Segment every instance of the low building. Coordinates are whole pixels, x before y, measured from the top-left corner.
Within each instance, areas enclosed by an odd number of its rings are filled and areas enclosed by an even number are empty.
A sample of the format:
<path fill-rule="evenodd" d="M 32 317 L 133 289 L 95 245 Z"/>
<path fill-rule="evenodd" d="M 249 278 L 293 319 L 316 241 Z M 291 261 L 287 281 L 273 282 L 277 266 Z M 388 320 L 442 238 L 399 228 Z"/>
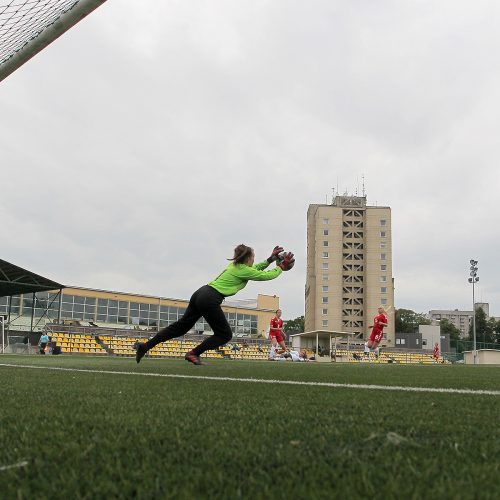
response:
<path fill-rule="evenodd" d="M 7 314 L 9 327 L 14 330 L 40 331 L 48 323 L 71 320 L 84 321 L 101 327 L 158 330 L 178 320 L 184 312 L 188 304 L 187 300 L 76 287 L 66 287 L 59 291 L 51 291 L 0 297 L 0 314 Z M 222 307 L 235 336 L 265 336 L 271 319 L 279 307 L 279 297 L 259 294 L 256 299 L 223 301 Z M 200 317 L 193 330 L 202 333 L 211 331 L 210 326 Z"/>
<path fill-rule="evenodd" d="M 419 332 L 405 333 L 401 333 L 395 332 L 395 346 L 393 346 L 397 348 L 414 349 L 422 349 L 422 334 Z"/>
<path fill-rule="evenodd" d="M 439 345 L 441 352 L 450 352 L 450 342 L 449 335 L 441 335 L 439 325 L 419 325 L 418 332 L 406 333 L 400 333 L 396 332 L 395 337 L 395 347 L 398 348 L 412 349 L 433 350 L 436 341 Z"/>

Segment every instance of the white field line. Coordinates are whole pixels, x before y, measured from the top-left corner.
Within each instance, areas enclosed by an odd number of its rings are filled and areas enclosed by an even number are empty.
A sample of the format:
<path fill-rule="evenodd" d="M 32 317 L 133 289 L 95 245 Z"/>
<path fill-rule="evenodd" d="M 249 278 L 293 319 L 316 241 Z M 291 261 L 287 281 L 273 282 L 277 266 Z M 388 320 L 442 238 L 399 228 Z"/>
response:
<path fill-rule="evenodd" d="M 19 468 L 28 465 L 28 461 L 24 461 L 22 462 L 21 462 L 14 464 L 2 466 L 0 466 L 0 471 L 3 471 L 15 468 Z"/>
<path fill-rule="evenodd" d="M 71 372 L 103 374 L 169 378 L 235 382 L 248 383 L 273 384 L 320 387 L 371 390 L 396 391 L 407 392 L 457 394 L 500 396 L 500 390 L 484 390 L 464 389 L 442 388 L 399 386 L 368 384 L 356 384 L 324 382 L 316 382 L 285 380 L 249 378 L 221 377 L 198 375 L 166 374 L 161 373 L 131 372 L 118 371 L 69 368 L 34 365 L 24 365 L 0 363 L 0 367 L 21 368 Z"/>

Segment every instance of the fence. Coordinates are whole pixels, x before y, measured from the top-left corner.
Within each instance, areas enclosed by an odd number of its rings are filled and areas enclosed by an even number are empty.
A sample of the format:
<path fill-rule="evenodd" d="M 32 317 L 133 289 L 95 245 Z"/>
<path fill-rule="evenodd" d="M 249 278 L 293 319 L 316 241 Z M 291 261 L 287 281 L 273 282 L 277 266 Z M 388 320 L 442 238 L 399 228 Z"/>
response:
<path fill-rule="evenodd" d="M 459 354 L 465 351 L 472 351 L 474 347 L 473 341 L 465 340 L 451 340 L 450 343 L 451 349 L 454 350 Z M 483 349 L 491 349 L 500 350 L 500 342 L 489 343 L 481 342 L 476 342 L 476 350 Z"/>

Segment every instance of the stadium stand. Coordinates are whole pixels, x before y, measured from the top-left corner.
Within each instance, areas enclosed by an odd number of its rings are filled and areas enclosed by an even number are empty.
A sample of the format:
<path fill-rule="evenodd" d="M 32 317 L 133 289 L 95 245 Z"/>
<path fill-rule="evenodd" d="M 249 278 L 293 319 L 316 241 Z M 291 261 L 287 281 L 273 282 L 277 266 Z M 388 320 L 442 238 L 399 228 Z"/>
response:
<path fill-rule="evenodd" d="M 59 345 L 63 353 L 76 354 L 112 355 L 126 357 L 135 357 L 135 346 L 137 342 L 145 342 L 144 338 L 129 336 L 125 337 L 108 335 L 99 336 L 97 340 L 93 335 L 85 334 L 73 334 L 54 332 L 52 336 L 52 345 Z M 365 362 L 380 363 L 417 364 L 435 364 L 432 354 L 405 352 L 382 351 L 378 360 L 372 352 L 369 358 L 365 357 L 362 350 L 337 349 L 332 357 L 334 361 L 341 362 L 360 363 Z M 269 356 L 269 345 L 262 346 L 256 343 L 247 343 L 231 342 L 216 351 L 210 351 L 204 354 L 204 358 L 211 358 L 241 360 L 267 360 Z M 148 353 L 149 358 L 179 358 L 199 343 L 197 340 L 183 340 L 173 339 L 157 346 Z M 314 352 L 308 350 L 308 358 L 314 358 Z M 450 363 L 445 358 L 440 358 L 439 362 Z"/>
<path fill-rule="evenodd" d="M 135 343 L 146 341 L 145 335 L 152 332 L 116 330 L 97 328 L 92 329 L 79 327 L 59 327 L 62 331 L 57 331 L 58 325 L 54 325 L 48 333 L 52 340 L 52 346 L 60 346 L 63 354 L 77 354 L 106 355 L 128 357 L 135 357 Z M 339 348 L 331 354 L 331 360 L 335 362 L 362 363 L 430 364 L 435 364 L 432 353 L 414 352 L 392 349 L 382 349 L 378 360 L 372 352 L 368 359 L 360 346 L 351 346 L 349 350 L 345 348 Z M 244 339 L 236 338 L 218 350 L 205 353 L 202 357 L 216 359 L 249 360 L 268 360 L 270 343 L 251 339 Z M 196 334 L 189 334 L 179 339 L 174 339 L 158 345 L 147 354 L 152 358 L 181 358 L 201 341 L 200 336 Z M 308 359 L 314 358 L 314 350 L 308 350 Z M 441 357 L 438 363 L 451 363 L 448 359 Z M 330 354 L 322 356 L 323 360 L 329 360 Z"/>
<path fill-rule="evenodd" d="M 61 347 L 61 353 L 82 354 L 104 355 L 108 354 L 92 335 L 72 334 L 54 332 L 50 334 L 52 347 L 53 348 L 57 346 Z"/>

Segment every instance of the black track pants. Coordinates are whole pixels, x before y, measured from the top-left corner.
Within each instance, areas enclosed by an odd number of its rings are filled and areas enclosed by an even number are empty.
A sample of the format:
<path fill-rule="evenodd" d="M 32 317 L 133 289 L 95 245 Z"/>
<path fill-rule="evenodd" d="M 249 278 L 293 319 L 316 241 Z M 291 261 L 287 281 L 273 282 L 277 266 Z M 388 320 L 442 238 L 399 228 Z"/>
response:
<path fill-rule="evenodd" d="M 225 297 L 207 284 L 196 291 L 192 296 L 188 306 L 183 316 L 176 322 L 158 332 L 153 339 L 149 340 L 146 344 L 148 350 L 152 348 L 158 344 L 167 340 L 179 337 L 187 333 L 195 324 L 202 315 L 213 330 L 214 334 L 206 339 L 192 351 L 197 355 L 199 355 L 208 350 L 216 349 L 218 347 L 227 343 L 232 337 L 232 331 L 221 308 L 221 304 Z"/>

